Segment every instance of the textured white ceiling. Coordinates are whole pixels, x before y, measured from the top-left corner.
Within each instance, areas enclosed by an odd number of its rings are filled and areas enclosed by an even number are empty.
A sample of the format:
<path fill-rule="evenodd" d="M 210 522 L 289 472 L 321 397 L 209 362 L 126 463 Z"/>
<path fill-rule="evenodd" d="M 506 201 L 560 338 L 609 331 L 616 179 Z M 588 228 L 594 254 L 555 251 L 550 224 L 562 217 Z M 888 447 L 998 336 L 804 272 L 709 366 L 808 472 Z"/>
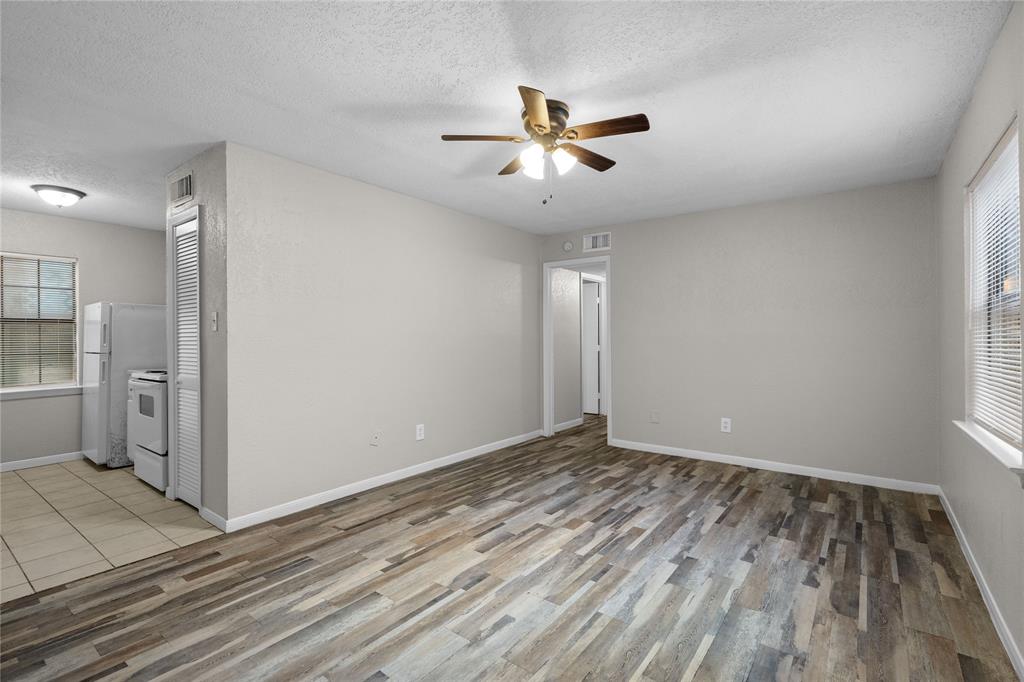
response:
<path fill-rule="evenodd" d="M 34 181 L 70 185 L 91 195 L 64 215 L 161 229 L 165 173 L 213 142 L 231 140 L 532 232 L 545 233 L 921 177 L 935 174 L 981 66 L 1010 8 L 1009 3 L 425 3 L 3 2 L 2 7 L 2 202 L 7 207 L 49 211 L 26 187 Z M 495 175 L 521 148 L 507 143 L 441 143 L 441 132 L 520 134 L 518 84 L 529 84 L 572 106 L 571 124 L 644 111 L 652 121 L 649 133 L 587 141 L 584 145 L 619 162 L 603 175 L 581 166 L 550 184 L 555 200 L 541 206 L 548 182 Z"/>

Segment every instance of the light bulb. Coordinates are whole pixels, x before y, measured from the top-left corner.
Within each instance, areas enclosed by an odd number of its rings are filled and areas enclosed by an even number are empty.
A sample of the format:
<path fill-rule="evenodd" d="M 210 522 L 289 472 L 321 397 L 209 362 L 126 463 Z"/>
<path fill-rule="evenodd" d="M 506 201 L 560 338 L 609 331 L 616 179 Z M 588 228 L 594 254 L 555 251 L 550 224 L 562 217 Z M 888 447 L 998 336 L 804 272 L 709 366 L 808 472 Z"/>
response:
<path fill-rule="evenodd" d="M 86 195 L 84 192 L 64 187 L 49 185 L 32 185 L 31 187 L 43 200 L 52 205 L 61 208 L 73 205 Z"/>
<path fill-rule="evenodd" d="M 551 156 L 560 176 L 566 173 L 576 164 L 577 160 L 573 155 L 561 148 L 557 148 L 552 152 Z"/>
<path fill-rule="evenodd" d="M 545 161 L 543 155 L 540 158 L 524 164 L 523 171 L 526 176 L 535 179 L 540 180 L 544 180 L 544 171 Z"/>
<path fill-rule="evenodd" d="M 526 166 L 543 159 L 545 148 L 541 145 L 535 143 L 520 153 L 519 158 L 522 163 Z"/>

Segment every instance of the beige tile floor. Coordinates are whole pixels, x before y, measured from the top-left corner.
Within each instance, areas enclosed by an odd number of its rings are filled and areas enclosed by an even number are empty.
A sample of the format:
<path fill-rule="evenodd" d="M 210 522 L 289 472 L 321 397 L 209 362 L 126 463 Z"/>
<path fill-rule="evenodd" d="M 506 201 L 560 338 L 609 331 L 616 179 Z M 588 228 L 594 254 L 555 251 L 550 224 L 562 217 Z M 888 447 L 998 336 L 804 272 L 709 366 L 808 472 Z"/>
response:
<path fill-rule="evenodd" d="M 80 460 L 0 474 L 0 555 L 2 562 L 0 602 L 49 588 L 199 541 L 222 533 L 199 516 L 195 509 L 181 502 L 168 500 L 163 494 L 136 478 L 130 469 L 109 469 Z"/>

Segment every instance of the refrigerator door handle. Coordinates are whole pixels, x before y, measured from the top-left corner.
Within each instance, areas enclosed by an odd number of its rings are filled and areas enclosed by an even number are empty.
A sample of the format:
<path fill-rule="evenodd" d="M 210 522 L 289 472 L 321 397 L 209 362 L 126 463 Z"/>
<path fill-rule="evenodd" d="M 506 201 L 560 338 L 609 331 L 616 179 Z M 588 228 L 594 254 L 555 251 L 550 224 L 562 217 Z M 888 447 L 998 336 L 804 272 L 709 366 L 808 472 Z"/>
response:
<path fill-rule="evenodd" d="M 105 348 L 108 344 L 107 337 L 107 327 L 108 327 L 105 321 L 101 326 L 101 348 Z"/>
<path fill-rule="evenodd" d="M 105 384 L 107 377 L 106 378 L 107 370 L 107 360 L 103 359 L 101 362 L 101 367 L 99 379 L 100 379 L 100 384 Z"/>

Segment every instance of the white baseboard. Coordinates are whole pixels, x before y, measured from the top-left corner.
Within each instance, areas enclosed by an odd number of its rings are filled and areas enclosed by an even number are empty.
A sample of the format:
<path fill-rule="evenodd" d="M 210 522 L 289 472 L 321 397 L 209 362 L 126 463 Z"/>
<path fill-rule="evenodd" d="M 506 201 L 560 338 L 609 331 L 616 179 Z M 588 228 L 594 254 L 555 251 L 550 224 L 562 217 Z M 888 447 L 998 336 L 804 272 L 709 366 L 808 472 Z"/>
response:
<path fill-rule="evenodd" d="M 227 528 L 227 520 L 206 507 L 200 507 L 199 512 L 200 516 L 219 529 L 226 532 Z"/>
<path fill-rule="evenodd" d="M 0 463 L 0 471 L 4 472 L 47 465 L 64 462 L 77 460 L 83 458 L 83 452 L 76 452 L 62 453 L 40 457 L 4 462 Z"/>
<path fill-rule="evenodd" d="M 582 425 L 583 423 L 583 418 L 582 417 L 564 422 L 554 425 L 554 432 L 558 432 L 567 429 Z"/>
<path fill-rule="evenodd" d="M 969 544 L 966 536 L 956 517 L 951 504 L 944 492 L 940 490 L 939 496 L 982 595 L 996 630 L 1011 662 L 1018 676 L 1024 681 L 1024 656 L 1019 645 L 1014 639 L 1012 632 L 1001 612 Z"/>
<path fill-rule="evenodd" d="M 609 444 L 618 447 L 686 458 L 705 460 L 741 466 L 858 484 L 903 491 L 938 495 L 942 492 L 938 485 L 861 474 L 753 458 L 722 454 L 669 446 L 644 443 L 611 438 Z"/>
<path fill-rule="evenodd" d="M 531 440 L 542 435 L 541 429 L 487 444 L 353 483 L 251 513 L 225 520 L 207 509 L 200 510 L 201 516 L 226 532 L 231 532 L 295 513 L 323 504 L 406 478 Z"/>

